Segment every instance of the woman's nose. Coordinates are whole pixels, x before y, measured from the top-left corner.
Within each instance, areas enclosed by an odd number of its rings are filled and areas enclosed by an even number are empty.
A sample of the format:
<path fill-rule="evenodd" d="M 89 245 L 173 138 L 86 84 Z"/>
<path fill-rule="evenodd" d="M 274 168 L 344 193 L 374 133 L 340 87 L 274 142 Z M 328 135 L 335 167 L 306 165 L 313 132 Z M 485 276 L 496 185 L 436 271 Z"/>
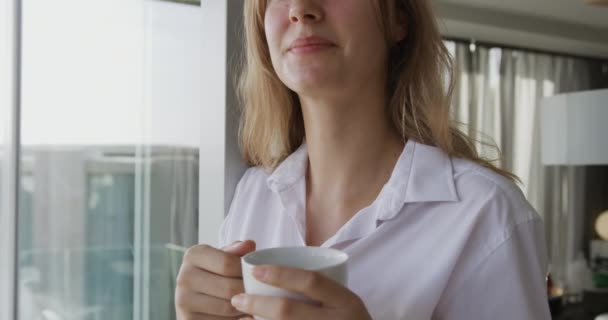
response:
<path fill-rule="evenodd" d="M 294 0 L 291 7 L 289 11 L 289 18 L 292 23 L 312 23 L 321 21 L 323 18 L 323 11 L 321 7 L 315 1 L 309 0 Z"/>

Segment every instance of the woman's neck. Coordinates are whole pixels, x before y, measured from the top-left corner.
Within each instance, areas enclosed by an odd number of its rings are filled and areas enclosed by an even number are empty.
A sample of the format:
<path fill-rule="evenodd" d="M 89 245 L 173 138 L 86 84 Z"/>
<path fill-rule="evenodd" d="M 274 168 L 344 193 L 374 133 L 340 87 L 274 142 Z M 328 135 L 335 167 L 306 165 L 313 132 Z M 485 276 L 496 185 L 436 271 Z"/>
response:
<path fill-rule="evenodd" d="M 389 179 L 397 160 L 403 149 L 403 141 L 387 118 L 384 98 L 372 95 L 365 97 L 357 94 L 357 99 L 329 103 L 325 101 L 314 101 L 301 97 L 309 159 L 307 183 L 308 204 L 317 211 L 350 212 L 368 204 L 376 198 L 382 187 Z"/>

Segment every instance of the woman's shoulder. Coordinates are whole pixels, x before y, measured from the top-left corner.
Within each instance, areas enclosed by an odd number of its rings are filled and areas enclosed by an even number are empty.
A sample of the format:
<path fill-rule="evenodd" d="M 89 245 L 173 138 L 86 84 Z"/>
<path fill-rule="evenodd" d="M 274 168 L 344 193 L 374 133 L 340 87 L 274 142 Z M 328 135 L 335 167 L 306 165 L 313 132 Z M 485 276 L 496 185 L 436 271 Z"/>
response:
<path fill-rule="evenodd" d="M 497 172 L 468 159 L 452 158 L 453 176 L 455 187 L 461 202 L 466 203 L 477 203 L 482 207 L 494 209 L 490 211 L 500 214 L 504 214 L 512 224 L 516 224 L 527 221 L 539 219 L 540 217 L 528 201 L 521 188 L 512 180 L 502 175 Z"/>
<path fill-rule="evenodd" d="M 516 185 L 514 181 L 485 166 L 473 160 L 451 156 L 437 146 L 415 143 L 411 149 L 411 164 L 405 165 L 403 170 L 399 170 L 400 181 L 407 181 L 407 185 L 405 197 L 417 200 L 431 200 L 450 203 L 458 208 L 465 208 L 470 214 L 474 214 L 474 208 L 492 207 L 494 211 L 512 212 L 523 219 L 532 217 L 534 211 L 526 199 L 521 189 Z M 415 197 L 408 192 L 416 193 Z"/>
<path fill-rule="evenodd" d="M 265 169 L 261 167 L 250 167 L 242 175 L 237 185 L 231 201 L 229 211 L 220 228 L 220 235 L 219 242 L 221 247 L 236 240 L 242 239 L 247 230 L 245 225 L 237 223 L 233 223 L 233 221 L 246 221 L 257 211 L 260 203 L 268 203 L 268 196 L 267 179 L 269 175 Z"/>
<path fill-rule="evenodd" d="M 254 166 L 248 168 L 244 173 L 238 182 L 237 189 L 251 189 L 253 188 L 258 189 L 267 185 L 267 181 L 270 174 L 268 170 L 261 166 Z"/>
<path fill-rule="evenodd" d="M 521 190 L 514 181 L 489 168 L 483 166 L 471 160 L 452 157 L 453 177 L 455 182 L 460 184 L 462 190 L 458 191 L 468 191 L 477 193 L 484 190 L 494 190 L 495 192 L 504 193 L 510 197 L 517 198 L 521 200 L 524 196 Z"/>

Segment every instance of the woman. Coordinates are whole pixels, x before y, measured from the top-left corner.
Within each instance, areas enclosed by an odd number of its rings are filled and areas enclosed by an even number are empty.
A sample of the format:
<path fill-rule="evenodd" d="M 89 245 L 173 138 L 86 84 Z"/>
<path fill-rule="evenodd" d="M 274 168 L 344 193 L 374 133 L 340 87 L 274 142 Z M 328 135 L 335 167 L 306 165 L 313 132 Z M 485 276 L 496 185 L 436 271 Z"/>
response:
<path fill-rule="evenodd" d="M 229 213 L 221 229 L 222 250 L 203 245 L 192 247 L 185 256 L 178 280 L 176 304 L 180 319 L 228 319 L 251 315 L 272 319 L 549 319 L 545 286 L 546 262 L 541 221 L 513 182 L 515 177 L 476 155 L 472 140 L 458 131 L 448 117 L 452 86 L 445 87 L 445 75 L 451 75 L 451 60 L 442 42 L 429 0 L 246 0 L 244 12 L 247 50 L 246 66 L 240 82 L 244 104 L 240 137 L 243 156 L 252 166 L 239 182 Z M 317 306 L 280 298 L 243 295 L 239 257 L 253 250 L 279 246 L 320 246 L 340 249 L 349 254 L 349 287 L 343 287 L 315 273 L 282 267 L 259 267 L 256 276 L 267 283 L 301 293 L 322 303 Z"/>

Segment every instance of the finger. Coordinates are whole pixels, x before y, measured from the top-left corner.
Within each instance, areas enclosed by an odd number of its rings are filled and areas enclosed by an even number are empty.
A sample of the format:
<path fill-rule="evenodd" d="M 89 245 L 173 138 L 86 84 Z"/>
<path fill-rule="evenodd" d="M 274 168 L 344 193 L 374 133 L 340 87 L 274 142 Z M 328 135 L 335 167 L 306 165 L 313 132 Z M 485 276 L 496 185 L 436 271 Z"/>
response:
<path fill-rule="evenodd" d="M 245 316 L 245 314 L 234 308 L 229 299 L 223 299 L 203 294 L 193 292 L 181 291 L 176 294 L 176 306 L 182 310 L 187 310 L 192 313 L 197 313 L 236 318 Z"/>
<path fill-rule="evenodd" d="M 240 293 L 244 293 L 244 287 L 243 280 L 239 278 L 231 278 L 225 277 L 203 270 L 193 267 L 183 267 L 183 270 L 181 271 L 177 280 L 177 285 L 180 287 L 185 288 L 193 292 L 210 295 L 211 296 L 228 300 Z"/>
<path fill-rule="evenodd" d="M 314 300 L 322 302 L 324 306 L 337 307 L 348 305 L 355 300 L 356 296 L 348 289 L 331 279 L 319 273 L 311 271 L 281 266 L 269 265 L 255 267 L 253 272 L 255 277 L 259 280 L 274 286 L 282 288 L 302 294 Z"/>
<path fill-rule="evenodd" d="M 229 253 L 234 254 L 240 257 L 241 257 L 250 252 L 255 251 L 256 247 L 256 243 L 254 241 L 250 240 L 245 240 L 247 241 L 237 241 L 228 246 L 222 248 L 223 251 Z"/>
<path fill-rule="evenodd" d="M 197 245 L 188 249 L 185 254 L 183 259 L 183 263 L 195 266 L 198 268 L 212 272 L 216 274 L 228 277 L 242 277 L 240 257 L 236 255 L 225 252 L 207 245 Z"/>
<path fill-rule="evenodd" d="M 266 319 L 273 320 L 283 319 L 298 320 L 323 319 L 323 310 L 319 307 L 308 303 L 281 297 L 252 295 L 246 294 L 241 294 L 234 297 L 231 301 L 237 310 L 249 314 L 259 316 Z"/>

